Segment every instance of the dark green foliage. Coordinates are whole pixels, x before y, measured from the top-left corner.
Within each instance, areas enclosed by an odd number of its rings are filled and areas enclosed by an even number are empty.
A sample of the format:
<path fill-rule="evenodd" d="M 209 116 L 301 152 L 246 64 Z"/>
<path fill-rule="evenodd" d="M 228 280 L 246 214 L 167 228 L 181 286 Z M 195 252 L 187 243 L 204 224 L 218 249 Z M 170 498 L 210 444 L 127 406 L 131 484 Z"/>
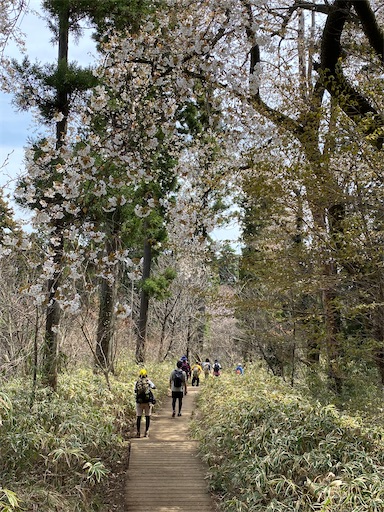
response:
<path fill-rule="evenodd" d="M 225 243 L 214 257 L 213 265 L 217 267 L 217 271 L 219 278 L 221 284 L 233 284 L 238 280 L 239 262 L 240 256 L 236 254 L 235 250 L 233 248 L 229 243 Z"/>
<path fill-rule="evenodd" d="M 154 12 L 162 3 L 148 0 L 44 0 L 43 5 L 45 10 L 49 13 L 51 17 L 56 18 L 62 15 L 68 14 L 70 22 L 71 30 L 77 34 L 82 32 L 81 23 L 86 19 L 91 26 L 95 28 L 95 39 L 99 40 L 107 32 L 114 29 L 121 30 L 136 30 L 139 28 L 141 19 L 146 15 Z"/>
<path fill-rule="evenodd" d="M 97 80 L 90 67 L 86 68 L 82 68 L 75 63 L 72 63 L 68 65 L 64 62 L 60 62 L 58 66 L 51 64 L 44 65 L 36 64 L 32 64 L 26 56 L 20 64 L 13 60 L 12 65 L 18 81 L 23 84 L 19 90 L 15 95 L 15 103 L 22 110 L 28 110 L 35 105 L 38 107 L 43 120 L 50 124 L 54 115 L 60 110 L 60 106 L 58 98 L 60 94 L 64 92 L 68 94 L 69 108 L 72 100 L 79 94 L 82 94 L 97 84 Z"/>
<path fill-rule="evenodd" d="M 158 300 L 162 300 L 171 296 L 171 292 L 169 288 L 172 282 L 176 277 L 176 272 L 174 269 L 168 268 L 161 274 L 151 278 L 146 279 L 142 284 L 141 287 L 149 296 L 154 298 Z"/>

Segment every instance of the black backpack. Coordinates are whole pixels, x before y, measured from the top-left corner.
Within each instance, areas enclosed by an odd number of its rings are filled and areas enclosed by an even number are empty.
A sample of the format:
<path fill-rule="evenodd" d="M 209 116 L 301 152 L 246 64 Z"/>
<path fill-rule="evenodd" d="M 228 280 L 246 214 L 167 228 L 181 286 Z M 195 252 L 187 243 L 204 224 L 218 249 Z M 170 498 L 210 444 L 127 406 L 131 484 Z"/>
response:
<path fill-rule="evenodd" d="M 174 379 L 173 378 L 174 386 L 174 387 L 178 388 L 182 387 L 183 381 L 183 372 L 180 370 L 175 370 Z"/>

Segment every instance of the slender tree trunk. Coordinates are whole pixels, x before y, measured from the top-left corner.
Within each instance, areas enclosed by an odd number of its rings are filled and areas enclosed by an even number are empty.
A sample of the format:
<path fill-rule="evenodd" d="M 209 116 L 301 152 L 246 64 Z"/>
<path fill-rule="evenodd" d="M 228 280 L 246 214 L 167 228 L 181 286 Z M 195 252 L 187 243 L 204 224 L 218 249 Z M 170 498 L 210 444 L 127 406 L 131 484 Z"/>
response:
<path fill-rule="evenodd" d="M 342 371 L 340 365 L 341 355 L 342 353 L 340 343 L 341 319 L 339 309 L 337 305 L 337 299 L 338 295 L 332 287 L 323 290 L 323 302 L 326 325 L 326 344 L 327 352 L 328 374 L 331 386 L 336 392 L 340 394 L 342 390 Z M 332 280 L 333 271 L 329 269 L 329 276 Z"/>
<path fill-rule="evenodd" d="M 39 323 L 39 309 L 36 305 L 36 311 L 34 331 L 33 350 L 33 372 L 32 389 L 30 403 L 30 407 L 32 407 L 34 402 L 35 398 L 37 383 L 38 359 L 38 345 Z"/>
<path fill-rule="evenodd" d="M 100 284 L 100 297 L 98 323 L 97 336 L 95 355 L 95 364 L 106 372 L 110 371 L 113 366 L 112 354 L 114 329 L 115 325 L 115 309 L 119 268 L 116 264 L 113 271 L 112 280 L 102 276 Z M 113 257 L 117 249 L 117 241 L 112 229 L 109 233 L 106 244 L 105 249 L 108 258 Z"/>
<path fill-rule="evenodd" d="M 59 284 L 59 280 L 61 275 L 61 266 L 62 254 L 56 250 L 54 260 L 54 264 L 56 269 L 52 278 L 48 282 L 48 304 L 46 313 L 45 333 L 43 351 L 43 373 L 42 380 L 43 384 L 50 387 L 55 391 L 57 390 L 58 368 L 58 356 L 59 350 L 58 331 L 61 313 L 59 304 L 56 297 Z"/>
<path fill-rule="evenodd" d="M 175 336 L 176 322 L 177 321 L 173 320 L 171 322 L 171 326 L 170 341 L 168 345 L 168 347 L 163 358 L 163 361 L 165 361 L 169 354 L 170 354 L 173 347 L 175 338 L 173 337 Z"/>
<path fill-rule="evenodd" d="M 193 321 L 192 316 L 189 316 L 187 329 L 187 333 L 186 346 L 185 353 L 189 361 L 189 353 L 192 340 L 193 336 L 193 327 L 192 329 Z"/>
<path fill-rule="evenodd" d="M 166 311 L 161 321 L 161 329 L 159 345 L 159 347 L 158 356 L 160 360 L 163 350 L 166 333 L 166 328 L 168 320 L 169 314 L 170 316 L 171 311 Z"/>
<path fill-rule="evenodd" d="M 100 296 L 99 313 L 97 335 L 96 349 L 95 353 L 96 359 L 96 365 L 106 371 L 110 371 L 112 368 L 112 343 L 114 331 L 114 310 L 116 293 L 115 292 L 116 288 L 115 284 L 109 283 L 107 279 L 102 279 L 100 286 Z"/>
<path fill-rule="evenodd" d="M 205 304 L 204 299 L 203 299 L 198 308 L 198 315 L 199 321 L 197 329 L 196 350 L 198 354 L 202 354 L 204 349 L 205 328 L 206 326 L 206 308 Z"/>
<path fill-rule="evenodd" d="M 160 322 L 161 322 L 161 330 L 158 356 L 161 360 L 166 336 L 167 326 L 169 322 L 169 318 L 170 318 L 175 308 L 177 302 L 181 294 L 181 290 L 177 296 L 178 297 L 175 297 L 172 304 L 168 301 L 166 303 L 166 308 L 163 317 Z"/>
<path fill-rule="evenodd" d="M 55 243 L 50 248 L 53 254 L 54 273 L 52 277 L 48 282 L 48 303 L 46 311 L 46 318 L 45 335 L 43 355 L 43 383 L 55 390 L 57 389 L 59 343 L 58 332 L 61 314 L 60 307 L 57 301 L 57 294 L 60 284 L 62 268 L 62 258 L 64 247 L 64 240 L 62 232 L 63 228 L 61 222 L 53 220 L 53 224 L 55 229 Z M 69 10 L 61 13 L 59 18 L 58 57 L 58 68 L 67 69 L 68 65 L 69 19 Z M 69 108 L 67 91 L 62 87 L 57 90 L 57 104 L 59 112 L 63 114 L 63 118 L 56 123 L 56 146 L 58 150 L 62 146 L 67 129 L 67 124 Z"/>
<path fill-rule="evenodd" d="M 300 190 L 296 190 L 295 194 L 297 198 L 296 231 L 293 239 L 296 248 L 301 249 L 303 241 L 303 226 L 304 212 L 302 196 Z M 310 336 L 307 341 L 306 352 L 307 353 L 306 358 L 310 366 L 318 364 L 320 359 L 320 346 L 317 340 Z M 310 306 L 311 299 L 308 294 L 303 294 L 298 300 L 300 311 L 307 311 Z M 298 273 L 308 272 L 305 265 L 300 259 L 298 262 Z M 320 217 L 320 221 L 323 225 L 323 214 Z"/>
<path fill-rule="evenodd" d="M 143 363 L 145 360 L 145 352 L 147 333 L 147 326 L 149 302 L 149 293 L 142 287 L 140 295 L 140 310 L 138 324 L 138 332 L 136 348 L 136 359 L 137 363 Z M 143 272 L 142 279 L 142 283 L 145 283 L 145 280 L 149 278 L 151 273 L 152 251 L 150 243 L 147 237 L 145 237 L 144 246 Z"/>
<path fill-rule="evenodd" d="M 374 351 L 374 356 L 377 366 L 382 386 L 384 386 L 384 306 L 378 305 L 375 310 L 373 324 L 373 334 L 375 339 L 377 343 L 377 346 Z M 382 279 L 379 278 L 379 290 L 377 299 L 379 304 L 384 304 L 384 289 Z"/>

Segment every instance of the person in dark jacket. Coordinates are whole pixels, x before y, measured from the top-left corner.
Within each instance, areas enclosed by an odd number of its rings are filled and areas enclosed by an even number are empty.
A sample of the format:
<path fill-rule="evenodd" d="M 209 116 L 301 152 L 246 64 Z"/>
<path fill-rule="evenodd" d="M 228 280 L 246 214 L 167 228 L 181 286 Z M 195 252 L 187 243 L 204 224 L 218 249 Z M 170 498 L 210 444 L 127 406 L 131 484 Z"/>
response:
<path fill-rule="evenodd" d="M 176 367 L 171 373 L 169 382 L 172 396 L 172 417 L 175 417 L 176 411 L 176 401 L 178 401 L 178 416 L 181 416 L 182 404 L 183 400 L 183 396 L 187 395 L 187 378 L 186 374 L 182 369 L 182 362 L 179 360 L 176 365 Z"/>

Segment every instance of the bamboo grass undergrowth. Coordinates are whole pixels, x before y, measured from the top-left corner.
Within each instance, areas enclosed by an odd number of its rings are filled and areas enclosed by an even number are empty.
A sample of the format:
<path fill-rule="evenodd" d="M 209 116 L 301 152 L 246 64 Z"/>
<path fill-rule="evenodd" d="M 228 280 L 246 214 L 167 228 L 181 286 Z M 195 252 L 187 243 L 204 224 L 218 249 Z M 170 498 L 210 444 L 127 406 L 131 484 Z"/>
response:
<path fill-rule="evenodd" d="M 110 390 L 103 375 L 94 373 L 92 369 L 80 368 L 70 373 L 60 374 L 57 394 L 45 388 L 37 388 L 32 408 L 30 404 L 31 383 L 23 379 L 14 379 L 2 384 L 0 396 L 0 511 L 38 510 L 42 512 L 81 512 L 103 509 L 98 496 L 99 508 L 95 508 L 94 499 L 97 495 L 98 484 L 108 479 L 111 467 L 122 458 L 123 454 L 128 448 L 128 435 L 135 418 L 135 398 L 133 390 L 139 369 L 135 363 L 119 362 L 114 376 L 110 376 Z M 169 364 L 151 364 L 146 367 L 157 388 L 156 395 L 159 405 L 167 390 Z"/>
<path fill-rule="evenodd" d="M 192 427 L 194 437 L 200 442 L 201 453 L 209 468 L 208 477 L 212 491 L 218 496 L 222 510 L 226 512 L 271 511 L 371 512 L 384 510 L 384 425 L 373 425 L 359 417 L 340 413 L 333 405 L 324 405 L 295 393 L 278 379 L 270 377 L 259 369 L 249 369 L 244 376 L 222 374 L 221 378 L 210 378 L 202 387 L 198 402 L 198 413 Z"/>

